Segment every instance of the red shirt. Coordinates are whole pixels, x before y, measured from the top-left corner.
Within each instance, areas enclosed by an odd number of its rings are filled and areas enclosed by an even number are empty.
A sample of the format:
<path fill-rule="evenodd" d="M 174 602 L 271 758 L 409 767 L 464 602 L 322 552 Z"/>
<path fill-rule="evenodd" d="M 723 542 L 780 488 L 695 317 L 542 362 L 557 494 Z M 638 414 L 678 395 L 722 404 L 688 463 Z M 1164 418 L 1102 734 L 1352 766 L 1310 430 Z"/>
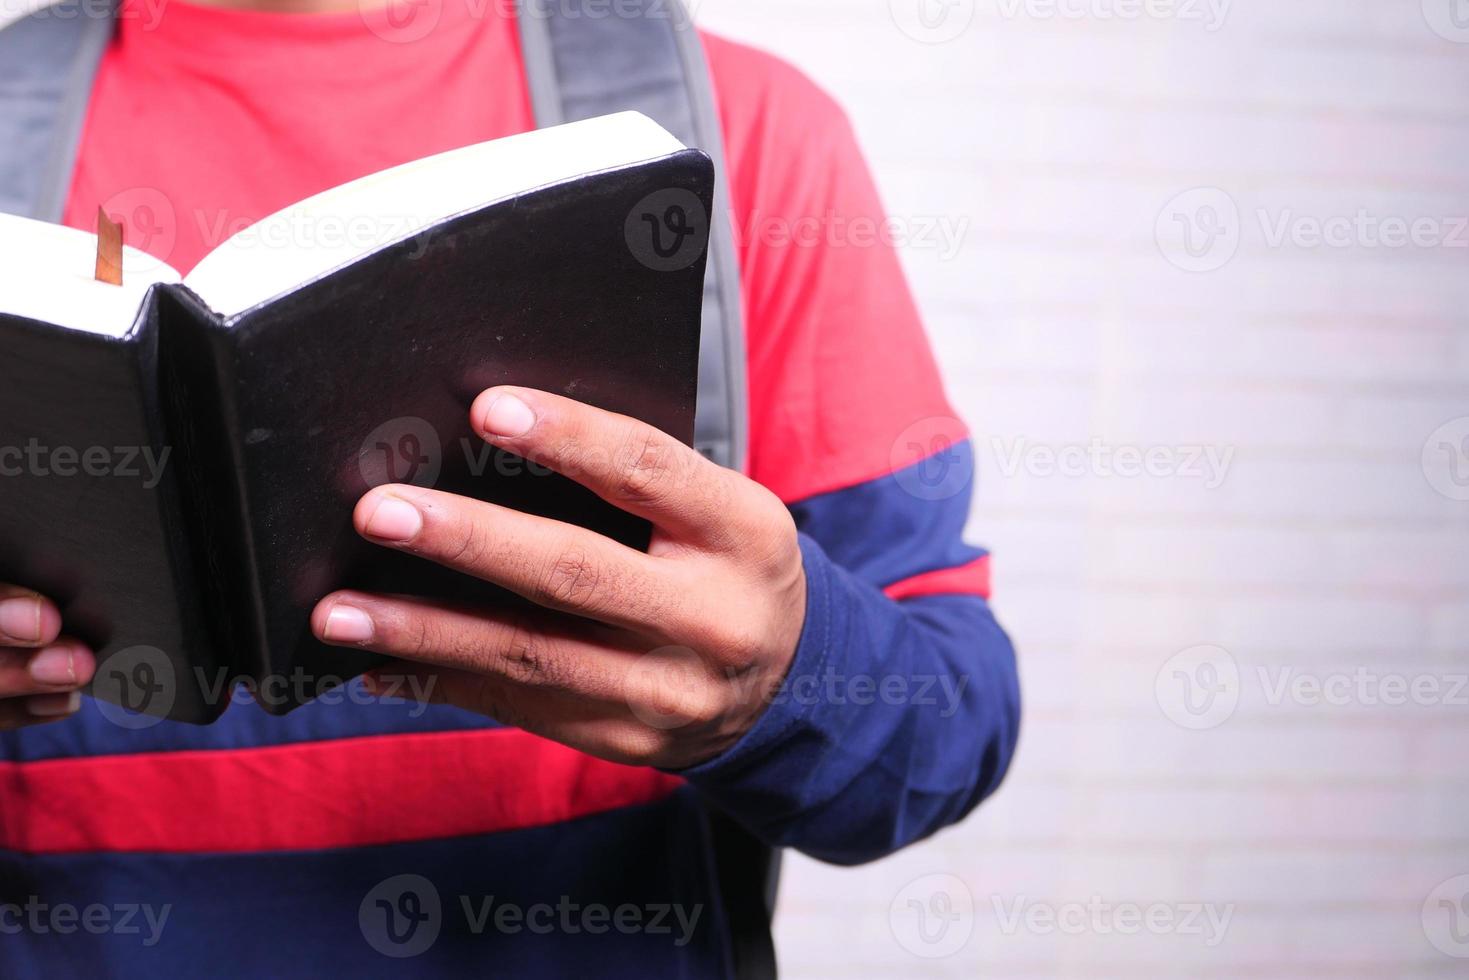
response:
<path fill-rule="evenodd" d="M 307 196 L 378 170 L 445 150 L 526 130 L 533 125 L 516 33 L 507 5 L 476 0 L 419 0 L 406 21 L 392 10 L 310 15 L 229 11 L 169 0 L 162 7 L 130 0 L 123 10 L 119 37 L 101 64 L 64 222 L 90 231 L 98 204 L 128 221 L 129 241 L 185 272 L 231 234 Z M 878 233 L 885 215 L 848 123 L 835 103 L 795 69 L 749 47 L 705 36 L 725 132 L 748 326 L 752 475 L 789 502 L 886 475 L 907 445 L 902 432 L 918 419 L 951 416 L 896 254 Z M 939 422 L 951 439 L 963 438 L 958 423 Z"/>

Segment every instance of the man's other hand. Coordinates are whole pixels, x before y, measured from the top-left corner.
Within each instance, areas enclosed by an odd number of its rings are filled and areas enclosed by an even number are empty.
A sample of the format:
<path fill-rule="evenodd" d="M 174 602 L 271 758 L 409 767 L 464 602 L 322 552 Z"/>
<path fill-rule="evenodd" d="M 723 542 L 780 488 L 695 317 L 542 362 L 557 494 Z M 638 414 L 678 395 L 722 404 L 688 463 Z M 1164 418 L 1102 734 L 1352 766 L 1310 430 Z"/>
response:
<path fill-rule="evenodd" d="M 59 720 L 74 713 L 80 704 L 80 688 L 90 681 L 95 670 L 95 660 L 91 651 L 79 641 L 60 636 L 61 614 L 52 602 L 31 590 L 0 583 L 0 731 Z"/>
<path fill-rule="evenodd" d="M 723 752 L 752 726 L 788 670 L 803 628 L 807 588 L 795 524 L 781 501 L 759 484 L 710 462 L 675 439 L 641 422 L 542 391 L 498 387 L 482 393 L 470 411 L 474 428 L 487 442 L 574 479 L 619 508 L 649 520 L 655 529 L 646 555 L 586 529 L 443 492 L 401 485 L 380 486 L 363 496 L 354 512 L 355 527 L 367 540 L 425 558 L 511 590 L 535 603 L 535 612 L 464 608 L 420 599 L 342 591 L 324 597 L 313 612 L 313 630 L 325 642 L 375 651 L 406 661 L 368 677 L 378 694 L 400 696 L 427 691 L 430 700 L 458 705 L 613 761 L 676 768 L 691 766 Z M 421 683 L 388 685 L 385 674 L 419 675 Z"/>

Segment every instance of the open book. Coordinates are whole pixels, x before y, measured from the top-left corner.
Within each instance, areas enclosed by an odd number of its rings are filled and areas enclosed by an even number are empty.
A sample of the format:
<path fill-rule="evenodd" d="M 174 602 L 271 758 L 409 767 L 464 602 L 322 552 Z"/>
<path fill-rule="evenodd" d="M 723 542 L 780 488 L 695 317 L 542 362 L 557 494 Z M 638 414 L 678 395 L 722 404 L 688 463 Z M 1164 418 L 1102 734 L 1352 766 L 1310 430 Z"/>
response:
<path fill-rule="evenodd" d="M 266 709 L 280 714 L 375 665 L 373 656 L 320 645 L 309 632 L 309 610 L 328 591 L 348 587 L 487 603 L 513 601 L 498 589 L 360 540 L 351 526 L 352 505 L 370 487 L 395 481 L 430 486 L 585 525 L 634 546 L 646 546 L 648 527 L 569 481 L 485 445 L 471 433 L 466 411 L 479 391 L 504 382 L 546 389 L 640 418 L 686 441 L 692 441 L 703 274 L 713 173 L 711 162 L 638 113 L 623 113 L 466 147 L 351 182 L 281 211 L 226 241 L 185 277 L 140 252 L 124 251 L 121 286 L 92 280 L 95 235 L 0 214 L 0 580 L 38 589 L 61 603 L 67 631 L 95 645 L 101 659 L 92 692 L 119 715 L 211 722 L 243 681 Z"/>

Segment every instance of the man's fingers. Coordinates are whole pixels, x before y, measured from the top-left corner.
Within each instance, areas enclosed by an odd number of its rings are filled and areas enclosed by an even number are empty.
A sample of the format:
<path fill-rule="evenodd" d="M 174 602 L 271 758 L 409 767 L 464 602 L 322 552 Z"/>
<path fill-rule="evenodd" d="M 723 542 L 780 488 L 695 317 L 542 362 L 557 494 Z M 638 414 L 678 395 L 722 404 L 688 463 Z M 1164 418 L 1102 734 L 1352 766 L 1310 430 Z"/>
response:
<path fill-rule="evenodd" d="M 575 480 L 615 506 L 649 520 L 678 539 L 718 545 L 724 543 L 730 523 L 740 516 L 729 512 L 729 499 L 733 492 L 732 475 L 666 433 L 633 418 L 598 409 L 575 400 L 533 389 L 501 387 L 482 392 L 471 409 L 471 422 L 482 438 Z"/>
<path fill-rule="evenodd" d="M 610 702 L 529 687 L 488 675 L 400 660 L 374 670 L 363 679 L 371 693 L 384 700 L 398 699 L 437 704 L 449 704 L 486 715 L 502 723 L 563 741 L 567 736 L 602 723 L 609 715 L 621 713 L 621 706 Z"/>
<path fill-rule="evenodd" d="M 544 607 L 619 626 L 634 628 L 657 627 L 675 603 L 675 586 L 661 579 L 657 560 L 589 530 L 464 497 L 424 488 L 394 485 L 373 489 L 358 502 L 353 520 L 361 535 L 377 543 L 404 550 L 508 589 Z"/>
<path fill-rule="evenodd" d="M 612 699 L 620 696 L 622 675 L 629 665 L 628 655 L 598 643 L 576 625 L 535 622 L 520 613 L 487 613 L 409 597 L 390 597 L 350 591 L 331 594 L 319 603 L 312 615 L 312 630 L 323 642 L 366 649 L 400 659 L 480 675 L 528 688 L 571 693 L 583 698 Z"/>
<path fill-rule="evenodd" d="M 80 688 L 90 681 L 95 671 L 95 657 L 79 640 L 61 639 L 39 650 L 14 648 L 0 649 L 0 700 L 28 695 L 70 691 Z"/>
<path fill-rule="evenodd" d="M 0 583 L 0 646 L 13 647 L 39 647 L 50 643 L 56 639 L 61 629 L 61 616 L 54 604 L 34 591 Z"/>
<path fill-rule="evenodd" d="M 76 713 L 80 706 L 81 693 L 73 691 L 0 700 L 0 731 L 15 729 L 62 720 Z"/>
<path fill-rule="evenodd" d="M 670 742 L 669 733 L 646 726 L 622 700 L 589 699 L 554 691 L 530 688 L 485 675 L 400 660 L 380 668 L 367 677 L 368 690 L 384 700 L 398 699 L 453 705 L 600 757 L 630 765 L 658 764 Z"/>

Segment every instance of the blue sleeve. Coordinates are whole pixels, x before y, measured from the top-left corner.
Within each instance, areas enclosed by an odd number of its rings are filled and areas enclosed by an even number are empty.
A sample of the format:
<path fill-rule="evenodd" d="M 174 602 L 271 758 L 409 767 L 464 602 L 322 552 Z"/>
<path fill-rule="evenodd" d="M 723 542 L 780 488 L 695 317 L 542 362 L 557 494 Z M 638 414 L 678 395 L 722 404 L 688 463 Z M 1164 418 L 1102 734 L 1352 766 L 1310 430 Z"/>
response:
<path fill-rule="evenodd" d="M 900 473 L 793 505 L 801 537 L 808 591 L 805 628 L 785 682 L 755 726 L 729 751 L 681 774 L 768 844 L 793 847 L 830 863 L 853 864 L 879 858 L 961 819 L 997 787 L 1009 766 L 1018 734 L 1020 703 L 1014 651 L 985 600 L 986 555 L 963 544 L 961 535 L 968 508 L 968 478 L 957 493 L 924 481 L 916 471 Z M 963 470 L 973 473 L 968 443 L 949 448 Z"/>

